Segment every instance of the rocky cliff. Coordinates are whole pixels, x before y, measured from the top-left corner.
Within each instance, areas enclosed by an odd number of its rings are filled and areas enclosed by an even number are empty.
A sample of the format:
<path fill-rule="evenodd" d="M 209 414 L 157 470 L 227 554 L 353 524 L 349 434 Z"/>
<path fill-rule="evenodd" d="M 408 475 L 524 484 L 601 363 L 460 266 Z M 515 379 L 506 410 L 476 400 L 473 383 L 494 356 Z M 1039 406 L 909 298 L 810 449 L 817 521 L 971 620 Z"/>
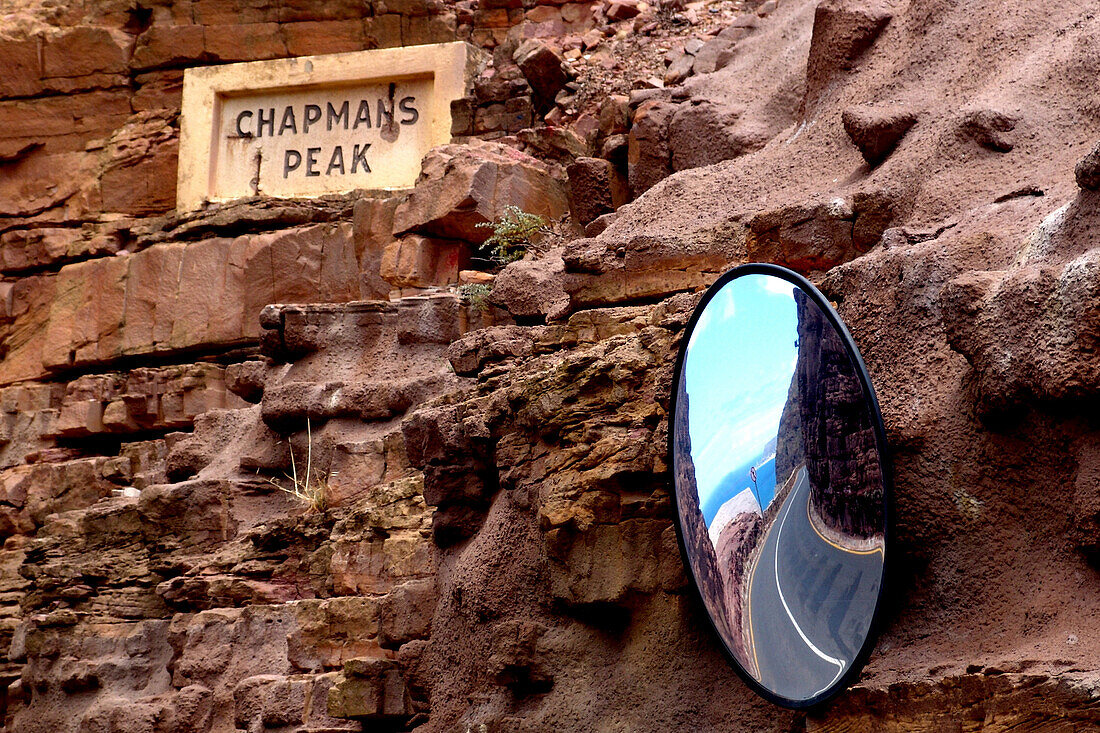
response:
<path fill-rule="evenodd" d="M 281 0 L 50 3 L 0 0 L 0 385 L 0 685 L 5 728 L 23 731 L 654 730 L 1085 730 L 1099 726 L 1096 615 L 1100 605 L 1100 432 L 1094 414 L 1100 387 L 1100 126 L 1094 102 L 1100 67 L 1100 18 L 1077 0 L 1007 5 L 996 0 L 783 0 L 692 3 L 383 0 L 312 4 Z M 728 666 L 689 591 L 673 528 L 667 417 L 675 350 L 701 287 L 742 261 L 774 261 L 808 274 L 839 307 L 877 386 L 896 467 L 896 558 L 877 648 L 856 686 L 827 708 L 781 712 L 751 695 Z M 466 96 L 453 105 L 453 143 L 428 154 L 415 189 L 298 200 L 248 199 L 185 213 L 173 211 L 182 70 L 192 66 L 461 39 L 485 51 Z M 486 228 L 510 204 L 557 220 L 557 233 L 499 272 L 482 259 Z M 286 494 L 292 452 L 327 482 L 326 507 Z M 455 285 L 491 282 L 489 302 L 471 302 Z"/>
<path fill-rule="evenodd" d="M 822 311 L 804 292 L 796 289 L 794 295 L 798 317 L 798 353 L 794 377 L 798 384 L 798 422 L 804 460 L 810 483 L 811 508 L 827 527 L 843 536 L 861 540 L 881 538 L 885 530 L 884 481 L 880 465 L 881 460 L 869 405 L 869 395 L 865 394 L 854 362 L 849 356 L 840 335 Z"/>

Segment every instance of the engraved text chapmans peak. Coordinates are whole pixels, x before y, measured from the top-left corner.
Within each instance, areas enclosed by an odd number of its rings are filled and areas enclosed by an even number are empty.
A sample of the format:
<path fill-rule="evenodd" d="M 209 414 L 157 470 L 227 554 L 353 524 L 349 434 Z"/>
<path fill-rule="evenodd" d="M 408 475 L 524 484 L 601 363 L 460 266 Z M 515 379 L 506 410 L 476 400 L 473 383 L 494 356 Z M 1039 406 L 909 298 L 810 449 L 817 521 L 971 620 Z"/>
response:
<path fill-rule="evenodd" d="M 177 200 L 179 210 L 195 209 L 205 201 L 220 201 L 255 195 L 294 197 L 344 192 L 360 188 L 393 189 L 413 186 L 420 170 L 420 161 L 430 148 L 450 141 L 450 103 L 465 95 L 470 55 L 465 43 L 449 43 L 189 69 L 185 72 Z"/>

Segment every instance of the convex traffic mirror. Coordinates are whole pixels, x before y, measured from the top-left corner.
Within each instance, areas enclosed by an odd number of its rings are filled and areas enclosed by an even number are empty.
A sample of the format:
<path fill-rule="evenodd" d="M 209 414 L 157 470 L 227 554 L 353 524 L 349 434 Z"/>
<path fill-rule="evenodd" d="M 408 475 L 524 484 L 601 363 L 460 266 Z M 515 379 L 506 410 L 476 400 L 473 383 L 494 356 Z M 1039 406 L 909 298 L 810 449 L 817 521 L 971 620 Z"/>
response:
<path fill-rule="evenodd" d="M 726 274 L 707 291 L 685 331 L 674 381 L 670 439 L 681 548 L 703 604 L 732 664 L 754 690 L 775 704 L 805 708 L 835 695 L 854 677 L 869 653 L 884 577 L 887 543 L 889 476 L 882 423 L 874 392 L 854 342 L 825 298 L 803 277 L 775 265 L 745 265 Z"/>

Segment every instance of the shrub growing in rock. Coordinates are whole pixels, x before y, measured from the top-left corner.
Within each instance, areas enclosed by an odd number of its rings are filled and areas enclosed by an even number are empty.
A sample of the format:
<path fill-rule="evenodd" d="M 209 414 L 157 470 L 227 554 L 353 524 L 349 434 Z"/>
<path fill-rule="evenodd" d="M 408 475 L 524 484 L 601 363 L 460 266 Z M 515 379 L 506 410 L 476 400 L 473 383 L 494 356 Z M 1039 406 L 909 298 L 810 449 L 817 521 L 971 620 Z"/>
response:
<path fill-rule="evenodd" d="M 492 228 L 493 234 L 482 244 L 482 251 L 487 253 L 492 261 L 502 266 L 523 258 L 535 235 L 553 233 L 545 217 L 526 212 L 513 204 L 505 207 L 501 216 L 492 222 L 481 222 L 475 226 L 485 228 Z"/>

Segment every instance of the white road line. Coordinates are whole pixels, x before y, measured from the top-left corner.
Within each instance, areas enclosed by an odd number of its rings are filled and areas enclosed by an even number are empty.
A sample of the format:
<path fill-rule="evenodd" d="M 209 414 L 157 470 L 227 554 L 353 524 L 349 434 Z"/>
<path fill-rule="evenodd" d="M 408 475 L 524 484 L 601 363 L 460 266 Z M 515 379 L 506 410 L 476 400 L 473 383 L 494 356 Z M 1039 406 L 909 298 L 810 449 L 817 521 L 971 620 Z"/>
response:
<path fill-rule="evenodd" d="M 784 608 L 792 624 L 801 638 L 813 653 L 823 660 L 839 667 L 838 672 L 830 682 L 814 694 L 819 694 L 832 686 L 843 673 L 846 665 L 845 661 L 827 655 L 814 645 L 799 626 L 785 600 L 780 584 L 778 563 L 781 538 L 786 519 L 794 502 L 789 500 L 780 523 L 776 540 L 774 557 L 775 561 L 775 580 L 779 597 Z M 790 499 L 793 499 L 801 479 L 792 490 Z"/>

